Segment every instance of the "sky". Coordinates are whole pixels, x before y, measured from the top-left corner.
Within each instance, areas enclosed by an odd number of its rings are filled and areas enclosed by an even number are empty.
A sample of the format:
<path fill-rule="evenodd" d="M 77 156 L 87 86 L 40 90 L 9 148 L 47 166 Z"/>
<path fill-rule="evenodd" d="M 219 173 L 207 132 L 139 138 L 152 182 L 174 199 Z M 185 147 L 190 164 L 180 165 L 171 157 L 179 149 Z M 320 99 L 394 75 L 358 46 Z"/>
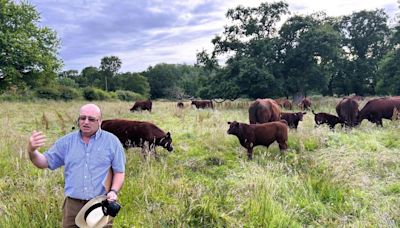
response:
<path fill-rule="evenodd" d="M 228 9 L 232 9 L 239 5 L 250 7 L 258 6 L 263 2 L 271 3 L 274 1 L 243 0 L 126 0 L 27 0 L 34 6 L 41 16 L 40 26 L 46 26 L 55 30 L 61 41 L 59 56 L 63 61 L 64 65 L 63 70 L 80 70 L 89 66 L 99 67 L 101 59 L 106 56 L 118 56 L 122 62 L 121 72 L 141 72 L 159 63 L 182 64 L 194 64 L 196 60 L 196 53 L 204 49 L 209 51 L 213 48 L 211 41 L 215 36 L 223 33 L 223 26 L 229 24 L 225 16 Z M 395 23 L 398 10 L 398 4 L 396 0 L 288 0 L 289 8 L 291 15 L 298 14 L 306 15 L 323 10 L 330 16 L 348 15 L 354 12 L 362 10 L 371 10 L 383 8 L 390 18 L 391 23 Z"/>

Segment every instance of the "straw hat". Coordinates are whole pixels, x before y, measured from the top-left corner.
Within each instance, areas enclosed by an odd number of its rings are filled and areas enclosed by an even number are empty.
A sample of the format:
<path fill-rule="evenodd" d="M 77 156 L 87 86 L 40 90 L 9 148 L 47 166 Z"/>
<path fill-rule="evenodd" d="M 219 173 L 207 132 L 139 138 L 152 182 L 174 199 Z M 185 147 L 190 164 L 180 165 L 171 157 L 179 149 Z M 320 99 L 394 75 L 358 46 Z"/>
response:
<path fill-rule="evenodd" d="M 81 228 L 92 228 L 103 227 L 107 224 L 109 220 L 109 216 L 104 214 L 103 210 L 103 206 L 104 207 L 102 202 L 108 198 L 105 196 L 99 196 L 92 199 L 85 204 L 81 209 L 77 215 L 75 219 L 75 224 Z"/>

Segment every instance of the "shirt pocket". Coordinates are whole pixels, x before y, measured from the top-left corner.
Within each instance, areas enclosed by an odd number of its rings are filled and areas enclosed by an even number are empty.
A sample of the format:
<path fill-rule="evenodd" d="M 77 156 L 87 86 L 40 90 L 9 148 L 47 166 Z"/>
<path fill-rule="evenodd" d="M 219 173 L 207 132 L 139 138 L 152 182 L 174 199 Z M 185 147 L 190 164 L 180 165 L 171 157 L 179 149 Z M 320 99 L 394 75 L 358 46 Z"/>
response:
<path fill-rule="evenodd" d="M 111 166 L 111 157 L 110 148 L 100 148 L 92 153 L 91 164 L 91 168 L 93 171 L 96 170 L 104 170 L 109 167 Z"/>

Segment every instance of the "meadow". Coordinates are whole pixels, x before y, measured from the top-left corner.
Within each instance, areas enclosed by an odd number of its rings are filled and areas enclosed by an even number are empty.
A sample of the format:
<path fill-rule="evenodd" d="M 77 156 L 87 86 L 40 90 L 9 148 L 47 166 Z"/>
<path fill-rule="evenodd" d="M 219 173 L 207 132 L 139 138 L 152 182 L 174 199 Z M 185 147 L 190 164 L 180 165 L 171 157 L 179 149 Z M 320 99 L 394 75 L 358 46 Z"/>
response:
<path fill-rule="evenodd" d="M 153 102 L 153 112 L 128 112 L 133 102 L 94 102 L 102 108 L 104 119 L 121 118 L 150 121 L 172 134 L 174 149 L 172 153 L 157 147 L 158 159 L 151 157 L 144 161 L 138 148 L 126 150 L 126 180 L 118 198 L 122 208 L 114 222 L 114 227 L 334 227 L 400 227 L 400 125 L 398 121 L 384 121 L 383 129 L 365 120 L 359 127 L 351 130 L 342 129 L 338 125 L 333 132 L 326 126 L 315 128 L 313 113 L 307 112 L 297 131 L 289 130 L 289 148 L 285 153 L 281 153 L 276 142 L 268 148 L 260 146 L 255 148 L 253 160 L 248 162 L 245 149 L 241 147 L 237 138 L 226 133 L 228 126 L 227 121 L 237 120 L 248 123 L 248 100 L 215 104 L 215 110 L 197 110 L 185 102 L 185 110 L 176 109 L 176 102 L 160 101 Z M 23 102 L 4 102 L 0 102 L 0 227 L 59 227 L 61 223 L 61 208 L 63 200 L 63 169 L 52 171 L 38 169 L 31 164 L 26 151 L 28 138 L 34 129 L 44 132 L 48 138 L 45 148 L 40 148 L 42 153 L 59 137 L 70 131 L 77 117 L 79 107 L 87 102 L 82 101 L 66 102 L 53 101 Z M 336 98 L 317 98 L 313 99 L 315 111 L 335 113 Z"/>

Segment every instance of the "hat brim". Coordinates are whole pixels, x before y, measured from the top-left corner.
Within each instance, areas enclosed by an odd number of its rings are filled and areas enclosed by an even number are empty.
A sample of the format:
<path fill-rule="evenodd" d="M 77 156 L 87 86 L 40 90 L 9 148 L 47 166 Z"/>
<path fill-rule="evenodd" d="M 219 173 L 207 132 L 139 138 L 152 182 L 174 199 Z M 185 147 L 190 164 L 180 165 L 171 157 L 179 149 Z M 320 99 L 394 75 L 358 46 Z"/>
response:
<path fill-rule="evenodd" d="M 103 227 L 107 224 L 109 220 L 109 216 L 105 216 L 102 218 L 100 220 L 95 226 L 89 226 L 86 221 L 84 217 L 85 216 L 85 212 L 92 206 L 95 204 L 100 203 L 108 198 L 105 196 L 99 196 L 92 199 L 85 204 L 78 213 L 76 217 L 75 218 L 75 223 L 78 227 L 82 228 L 86 228 Z"/>

